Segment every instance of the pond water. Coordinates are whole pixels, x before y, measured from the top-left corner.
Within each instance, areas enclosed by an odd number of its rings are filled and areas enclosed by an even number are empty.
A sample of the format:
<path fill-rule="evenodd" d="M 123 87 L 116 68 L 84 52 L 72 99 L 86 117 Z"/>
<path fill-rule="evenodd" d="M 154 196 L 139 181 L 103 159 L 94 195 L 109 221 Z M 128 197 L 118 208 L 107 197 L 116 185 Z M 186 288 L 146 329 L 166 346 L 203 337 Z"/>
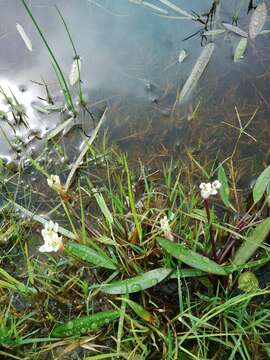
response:
<path fill-rule="evenodd" d="M 59 8 L 67 24 L 78 52 L 82 59 L 81 75 L 83 92 L 89 109 L 98 117 L 106 105 L 109 109 L 106 125 L 112 140 L 135 158 L 153 158 L 165 152 L 179 158 L 185 148 L 189 148 L 196 158 L 224 159 L 231 154 L 239 133 L 237 111 L 244 126 L 256 111 L 254 118 L 246 130 L 247 134 L 242 134 L 240 152 L 243 167 L 252 175 L 260 170 L 264 162 L 269 162 L 269 127 L 270 103 L 269 97 L 270 33 L 260 34 L 253 42 L 249 41 L 244 57 L 237 64 L 233 60 L 234 51 L 240 39 L 238 35 L 227 31 L 217 36 L 201 37 L 204 26 L 201 22 L 186 18 L 166 5 L 166 1 L 91 0 L 33 0 L 28 3 L 47 40 L 54 52 L 64 74 L 68 77 L 74 54 L 66 32 L 55 6 Z M 0 120 L 0 156 L 8 161 L 17 160 L 31 156 L 36 157 L 43 146 L 46 133 L 54 128 L 69 116 L 68 111 L 40 113 L 37 106 L 45 106 L 46 93 L 45 82 L 55 103 L 62 104 L 63 100 L 48 52 L 21 2 L 17 0 L 0 0 L 1 13 L 0 40 L 2 49 L 0 60 L 0 84 L 4 93 L 9 97 L 13 94 L 26 113 L 26 123 L 17 124 L 3 95 L 0 102 L 0 110 L 9 114 Z M 247 31 L 253 9 L 247 14 L 250 0 L 220 0 L 219 4 L 210 0 L 174 0 L 174 4 L 191 14 L 208 14 L 214 2 L 217 6 L 213 18 L 213 29 L 223 28 L 221 22 L 232 23 L 234 19 L 240 28 Z M 215 49 L 205 72 L 184 104 L 179 105 L 177 98 L 206 42 L 215 42 Z M 78 130 L 67 138 L 70 148 L 77 149 L 82 139 Z M 32 43 L 33 51 L 28 50 L 16 28 L 16 24 L 20 24 Z M 88 132 L 94 125 L 89 115 L 83 117 L 84 125 Z M 184 48 L 188 56 L 181 64 L 178 60 L 179 54 Z M 78 101 L 78 89 L 75 85 L 71 90 L 75 100 Z M 268 20 L 263 30 L 270 28 Z M 270 1 L 265 2 L 270 9 Z"/>

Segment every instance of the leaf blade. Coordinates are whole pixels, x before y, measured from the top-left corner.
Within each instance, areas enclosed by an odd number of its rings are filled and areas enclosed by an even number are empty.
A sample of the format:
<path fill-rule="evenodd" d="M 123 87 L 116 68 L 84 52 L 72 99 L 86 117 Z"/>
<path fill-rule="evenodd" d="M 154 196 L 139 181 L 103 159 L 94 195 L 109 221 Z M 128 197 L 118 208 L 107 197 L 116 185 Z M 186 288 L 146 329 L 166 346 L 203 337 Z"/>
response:
<path fill-rule="evenodd" d="M 252 233 L 247 239 L 240 247 L 235 254 L 233 261 L 234 266 L 235 265 L 240 265 L 245 264 L 245 263 L 259 247 L 265 239 L 269 233 L 270 231 L 270 217 L 268 218 L 267 218 L 254 229 Z"/>
<path fill-rule="evenodd" d="M 160 246 L 170 254 L 187 265 L 188 265 L 199 270 L 205 271 L 205 272 L 224 276 L 227 275 L 226 271 L 219 265 L 213 261 L 204 256 L 197 253 L 187 248 L 181 244 L 176 244 L 171 242 L 166 239 L 158 237 L 157 240 Z"/>
<path fill-rule="evenodd" d="M 122 280 L 111 283 L 102 287 L 100 291 L 110 294 L 122 294 L 140 292 L 138 291 L 144 290 L 156 285 L 167 277 L 170 273 L 172 269 L 164 268 L 156 268 L 158 269 L 151 270 L 147 272 L 129 279 Z"/>

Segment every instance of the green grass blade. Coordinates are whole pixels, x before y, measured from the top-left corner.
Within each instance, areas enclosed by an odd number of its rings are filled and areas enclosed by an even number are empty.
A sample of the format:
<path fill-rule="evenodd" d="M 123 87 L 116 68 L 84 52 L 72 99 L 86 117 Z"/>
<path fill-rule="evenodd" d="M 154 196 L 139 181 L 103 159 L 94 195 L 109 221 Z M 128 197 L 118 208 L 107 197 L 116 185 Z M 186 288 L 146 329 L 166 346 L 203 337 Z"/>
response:
<path fill-rule="evenodd" d="M 76 114 L 76 112 L 71 95 L 66 81 L 58 62 L 46 39 L 32 12 L 31 11 L 25 0 L 21 0 L 23 5 L 25 8 L 32 21 L 36 28 L 40 36 L 50 55 L 52 59 L 54 66 L 56 67 L 60 77 L 61 77 L 62 85 L 63 85 L 68 97 L 69 97 L 69 103 L 71 107 L 71 111 Z"/>

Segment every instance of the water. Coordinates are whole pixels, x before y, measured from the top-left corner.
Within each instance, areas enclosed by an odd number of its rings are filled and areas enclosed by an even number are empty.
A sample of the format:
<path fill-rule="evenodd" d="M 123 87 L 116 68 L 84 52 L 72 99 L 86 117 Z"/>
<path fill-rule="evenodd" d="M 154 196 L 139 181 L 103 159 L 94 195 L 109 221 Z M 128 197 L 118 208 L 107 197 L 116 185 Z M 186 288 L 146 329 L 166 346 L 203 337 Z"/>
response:
<path fill-rule="evenodd" d="M 231 154 L 239 131 L 231 126 L 239 126 L 236 114 L 237 107 L 243 126 L 257 109 L 257 115 L 246 130 L 252 137 L 243 134 L 240 150 L 243 168 L 256 173 L 263 163 L 269 161 L 269 70 L 269 52 L 270 34 L 259 35 L 254 43 L 249 42 L 245 57 L 238 63 L 233 63 L 233 54 L 240 37 L 232 33 L 226 33 L 206 40 L 215 42 L 215 51 L 205 72 L 187 102 L 180 107 L 177 103 L 177 95 L 185 82 L 202 50 L 200 33 L 185 41 L 184 39 L 204 28 L 200 22 L 179 19 L 179 15 L 157 1 L 151 2 L 168 11 L 168 17 L 161 16 L 145 6 L 132 3 L 126 0 L 111 1 L 63 0 L 31 0 L 31 8 L 58 60 L 65 75 L 68 76 L 74 54 L 63 25 L 54 6 L 56 4 L 65 18 L 82 61 L 82 85 L 89 108 L 94 110 L 96 102 L 101 107 L 109 106 L 109 116 L 106 125 L 113 140 L 135 157 L 150 158 L 165 150 L 177 158 L 187 146 L 197 159 L 208 157 L 223 160 Z M 44 145 L 42 139 L 46 133 L 66 118 L 67 113 L 52 112 L 48 115 L 40 113 L 33 108 L 33 102 L 43 106 L 46 93 L 44 86 L 37 84 L 44 80 L 56 102 L 63 102 L 48 53 L 20 1 L 16 0 L 1 0 L 0 42 L 2 50 L 0 60 L 0 84 L 8 94 L 11 90 L 25 109 L 30 130 L 24 124 L 14 126 L 15 131 L 4 120 L 0 120 L 0 155 L 8 161 L 31 155 L 36 156 Z M 216 20 L 231 23 L 234 15 L 238 15 L 238 26 L 247 32 L 250 15 L 247 11 L 249 1 L 221 1 L 220 11 L 216 15 Z M 198 14 L 206 14 L 212 6 L 212 1 L 192 0 L 188 1 L 173 1 L 188 12 L 194 11 Z M 29 52 L 16 29 L 16 23 L 20 23 L 33 43 L 33 52 Z M 76 151 L 80 143 L 80 130 L 67 140 Z M 177 61 L 181 49 L 186 49 L 188 56 L 182 64 Z M 7 112 L 8 108 L 3 98 L 0 102 L 0 110 Z M 90 117 L 85 116 L 83 120 L 91 130 L 92 124 Z M 73 94 L 78 100 L 78 91 L 74 87 Z M 270 28 L 268 21 L 263 29 Z M 10 113 L 8 118 L 13 121 Z"/>

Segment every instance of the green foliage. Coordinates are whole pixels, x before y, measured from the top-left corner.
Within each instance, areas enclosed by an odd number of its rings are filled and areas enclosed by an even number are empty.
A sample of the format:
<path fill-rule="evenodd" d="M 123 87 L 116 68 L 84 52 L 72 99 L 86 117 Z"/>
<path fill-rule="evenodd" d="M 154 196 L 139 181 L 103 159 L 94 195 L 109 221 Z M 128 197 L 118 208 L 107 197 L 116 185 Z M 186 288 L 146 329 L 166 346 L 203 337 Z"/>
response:
<path fill-rule="evenodd" d="M 75 243 L 67 243 L 64 245 L 64 249 L 70 254 L 80 259 L 81 260 L 97 266 L 102 267 L 113 270 L 117 269 L 117 267 L 115 263 L 102 251 L 101 250 L 98 252 L 88 246 Z"/>
<path fill-rule="evenodd" d="M 254 203 L 258 203 L 261 199 L 266 190 L 270 183 L 270 166 L 268 166 L 260 175 L 257 180 L 253 189 L 253 197 Z"/>
<path fill-rule="evenodd" d="M 262 244 L 268 235 L 270 231 L 270 218 L 267 218 L 253 230 L 253 232 L 248 236 L 246 240 L 240 247 L 237 251 L 233 259 L 233 264 L 237 265 L 241 265 L 246 263 L 246 262 Z"/>
<path fill-rule="evenodd" d="M 89 316 L 81 317 L 77 319 L 68 321 L 68 322 L 62 325 L 55 327 L 51 335 L 54 337 L 68 337 L 81 335 L 86 333 L 90 331 L 96 331 L 105 325 L 107 325 L 111 322 L 119 317 L 120 313 L 117 311 L 106 311 L 100 312 Z"/>
<path fill-rule="evenodd" d="M 189 249 L 185 246 L 181 244 L 176 244 L 169 240 L 159 237 L 157 240 L 160 246 L 164 249 L 170 254 L 174 257 L 181 261 L 185 264 L 199 270 L 205 271 L 205 272 L 224 276 L 227 275 L 226 271 L 219 265 L 213 261 L 206 257 Z"/>
<path fill-rule="evenodd" d="M 135 293 L 147 289 L 156 285 L 166 278 L 170 273 L 172 269 L 164 268 L 156 268 L 158 269 L 151 270 L 147 272 L 132 278 L 127 279 L 114 282 L 107 285 L 102 286 L 101 290 L 108 294 L 118 294 Z"/>

